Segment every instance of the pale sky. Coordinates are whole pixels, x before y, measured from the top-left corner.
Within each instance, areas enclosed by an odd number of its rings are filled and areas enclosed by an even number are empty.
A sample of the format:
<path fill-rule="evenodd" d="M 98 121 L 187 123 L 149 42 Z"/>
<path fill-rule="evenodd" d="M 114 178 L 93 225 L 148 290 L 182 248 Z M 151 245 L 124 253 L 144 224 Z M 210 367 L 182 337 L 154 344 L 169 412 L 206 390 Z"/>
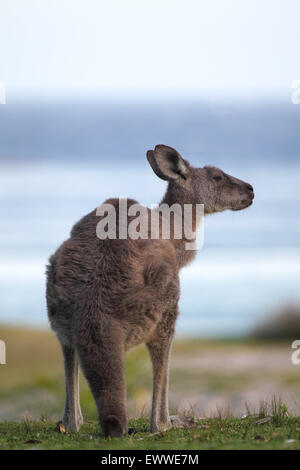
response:
<path fill-rule="evenodd" d="M 0 0 L 0 80 L 5 80 L 7 99 L 12 95 L 76 95 L 147 96 L 172 95 L 179 96 L 250 95 L 290 95 L 292 81 L 300 79 L 300 0 L 293 0 Z"/>

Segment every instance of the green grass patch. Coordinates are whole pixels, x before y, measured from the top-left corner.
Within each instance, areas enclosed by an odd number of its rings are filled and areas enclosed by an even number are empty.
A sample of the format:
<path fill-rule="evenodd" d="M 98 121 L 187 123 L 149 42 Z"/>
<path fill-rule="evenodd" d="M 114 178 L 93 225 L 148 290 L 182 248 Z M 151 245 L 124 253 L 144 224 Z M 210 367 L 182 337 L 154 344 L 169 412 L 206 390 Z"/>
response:
<path fill-rule="evenodd" d="M 153 450 L 158 449 L 176 449 L 180 450 L 189 449 L 203 450 L 214 449 L 300 449 L 300 418 L 283 417 L 279 420 L 272 418 L 263 424 L 258 417 L 249 417 L 244 419 L 230 418 L 218 418 L 203 420 L 196 420 L 194 427 L 183 429 L 174 429 L 164 432 L 151 434 L 147 431 L 149 424 L 148 420 L 142 418 L 130 421 L 130 426 L 135 427 L 138 432 L 134 435 L 126 436 L 120 439 L 104 438 L 96 422 L 89 422 L 83 425 L 79 433 L 72 433 L 62 434 L 58 432 L 56 424 L 51 422 L 26 420 L 20 423 L 0 422 L 0 449 L 91 449 L 98 450 L 105 449 L 109 450 L 118 449 L 122 450 L 139 449 Z"/>

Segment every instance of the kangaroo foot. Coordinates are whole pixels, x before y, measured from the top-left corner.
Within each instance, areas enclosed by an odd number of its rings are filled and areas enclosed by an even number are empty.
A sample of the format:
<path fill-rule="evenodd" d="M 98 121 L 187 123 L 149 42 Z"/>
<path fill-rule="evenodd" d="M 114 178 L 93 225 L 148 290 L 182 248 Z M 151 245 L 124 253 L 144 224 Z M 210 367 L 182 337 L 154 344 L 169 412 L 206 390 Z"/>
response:
<path fill-rule="evenodd" d="M 122 423 L 120 419 L 113 415 L 109 415 L 104 419 L 103 426 L 103 430 L 106 437 L 121 437 L 125 434 L 125 430 L 128 426 L 125 427 Z"/>
<path fill-rule="evenodd" d="M 64 425 L 67 431 L 74 431 L 78 432 L 79 431 L 81 426 L 83 423 L 83 418 L 81 414 L 82 413 L 75 415 L 65 415 L 63 418 L 62 422 Z"/>
<path fill-rule="evenodd" d="M 194 418 L 186 416 L 180 415 L 173 415 L 169 417 L 169 418 L 166 422 L 162 423 L 151 423 L 149 432 L 150 431 L 152 433 L 161 432 L 168 431 L 166 430 L 177 428 L 186 428 L 195 426 Z"/>

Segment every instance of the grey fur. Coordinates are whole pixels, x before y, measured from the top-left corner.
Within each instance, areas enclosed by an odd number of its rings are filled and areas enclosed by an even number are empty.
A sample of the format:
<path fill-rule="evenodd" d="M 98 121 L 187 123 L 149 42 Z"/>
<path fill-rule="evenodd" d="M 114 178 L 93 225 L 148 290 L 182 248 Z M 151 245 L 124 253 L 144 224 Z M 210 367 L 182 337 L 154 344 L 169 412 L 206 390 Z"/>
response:
<path fill-rule="evenodd" d="M 73 228 L 69 239 L 64 242 L 50 259 L 47 269 L 47 301 L 49 321 L 61 344 L 65 362 L 66 390 L 66 404 L 63 420 L 68 429 L 78 431 L 82 422 L 78 385 L 78 359 L 89 384 L 97 406 L 101 428 L 106 436 L 122 436 L 127 430 L 126 391 L 124 371 L 125 351 L 136 345 L 146 343 L 153 364 L 153 396 L 150 428 L 152 432 L 169 427 L 171 423 L 168 411 L 168 391 L 169 359 L 178 311 L 179 289 L 179 269 L 194 259 L 195 253 L 184 249 L 185 239 L 177 240 L 171 235 L 170 240 L 133 239 L 99 240 L 96 235 L 96 226 L 99 221 L 95 209 L 79 221 Z M 167 203 L 192 204 L 203 203 L 207 214 L 229 209 L 238 210 L 248 207 L 252 202 L 254 196 L 253 189 L 249 184 L 228 175 L 215 167 L 194 168 L 173 149 L 162 144 L 147 152 L 148 162 L 159 177 L 168 181 L 168 187 L 162 202 Z M 105 201 L 113 204 L 118 212 L 118 199 Z M 136 202 L 128 199 L 128 206 Z"/>

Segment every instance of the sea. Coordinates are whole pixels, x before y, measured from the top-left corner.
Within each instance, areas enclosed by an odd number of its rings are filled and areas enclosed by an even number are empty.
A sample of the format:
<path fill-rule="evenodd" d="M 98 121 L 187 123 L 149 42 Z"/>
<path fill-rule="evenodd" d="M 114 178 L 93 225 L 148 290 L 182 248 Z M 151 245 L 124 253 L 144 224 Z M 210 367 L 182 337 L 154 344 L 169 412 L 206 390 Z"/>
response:
<path fill-rule="evenodd" d="M 178 336 L 211 337 L 233 337 L 247 334 L 268 316 L 291 304 L 300 305 L 300 107 L 289 102 L 192 101 L 164 102 L 85 100 L 59 101 L 17 101 L 0 106 L 0 324 L 34 328 L 48 328 L 45 298 L 45 267 L 49 257 L 68 236 L 74 223 L 109 197 L 131 197 L 148 206 L 160 202 L 167 184 L 155 176 L 146 159 L 146 151 L 159 143 L 173 146 L 194 166 L 214 165 L 254 186 L 255 198 L 252 207 L 240 212 L 226 212 L 206 217 L 204 223 L 204 243 L 193 263 L 181 271 L 180 315 L 177 326 Z"/>

